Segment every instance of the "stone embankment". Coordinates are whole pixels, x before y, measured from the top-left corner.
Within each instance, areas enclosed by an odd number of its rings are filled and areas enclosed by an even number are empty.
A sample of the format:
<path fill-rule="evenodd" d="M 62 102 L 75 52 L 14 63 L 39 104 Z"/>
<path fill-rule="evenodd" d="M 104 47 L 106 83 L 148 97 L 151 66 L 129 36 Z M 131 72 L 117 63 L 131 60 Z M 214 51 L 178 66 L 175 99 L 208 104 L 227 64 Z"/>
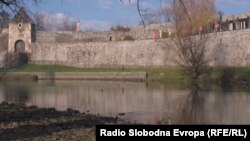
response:
<path fill-rule="evenodd" d="M 4 80 L 22 80 L 22 78 L 26 80 L 28 79 L 31 80 L 37 80 L 35 79 L 42 80 L 115 80 L 134 81 L 145 81 L 147 77 L 147 76 L 146 72 L 10 72 L 6 73 L 0 73 L 0 78 Z"/>

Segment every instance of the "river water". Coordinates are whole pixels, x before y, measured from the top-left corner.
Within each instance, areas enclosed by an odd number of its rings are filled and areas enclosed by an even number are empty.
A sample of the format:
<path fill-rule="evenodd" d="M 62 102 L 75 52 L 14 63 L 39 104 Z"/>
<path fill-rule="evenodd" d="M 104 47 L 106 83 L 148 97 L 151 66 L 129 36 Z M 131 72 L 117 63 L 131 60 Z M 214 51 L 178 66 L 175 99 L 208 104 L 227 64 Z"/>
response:
<path fill-rule="evenodd" d="M 0 102 L 6 101 L 10 103 L 25 104 L 28 106 L 35 105 L 39 107 L 54 107 L 59 110 L 63 110 L 70 108 L 81 111 L 82 112 L 107 116 L 119 117 L 131 123 L 139 123 L 154 124 L 158 123 L 165 124 L 250 124 L 250 91 L 242 88 L 225 89 L 215 86 L 200 86 L 196 85 L 184 86 L 179 85 L 155 83 L 137 82 L 103 81 L 39 81 L 37 82 L 12 82 L 0 83 Z"/>

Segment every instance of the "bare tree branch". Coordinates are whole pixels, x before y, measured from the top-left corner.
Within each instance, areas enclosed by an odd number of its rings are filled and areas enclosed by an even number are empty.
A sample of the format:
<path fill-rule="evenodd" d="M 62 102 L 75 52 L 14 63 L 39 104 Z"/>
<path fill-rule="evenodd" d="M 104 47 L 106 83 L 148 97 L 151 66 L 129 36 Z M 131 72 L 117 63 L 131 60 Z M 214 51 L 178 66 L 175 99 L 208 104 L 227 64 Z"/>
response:
<path fill-rule="evenodd" d="M 15 14 L 18 12 L 21 7 L 25 7 L 27 2 L 30 2 L 28 3 L 32 2 L 36 4 L 39 4 L 37 3 L 43 0 L 0 0 L 0 2 L 1 10 L 5 9 L 7 11 L 11 12 Z"/>
<path fill-rule="evenodd" d="M 138 13 L 140 17 L 142 23 L 145 27 L 144 14 L 142 14 L 148 11 L 148 9 L 141 9 L 140 2 L 140 0 L 136 0 L 136 4 Z M 125 1 L 123 0 L 119 0 L 123 3 Z M 129 0 L 127 1 L 131 2 L 131 0 Z"/>
<path fill-rule="evenodd" d="M 140 0 L 137 0 L 137 9 L 140 17 L 143 25 L 145 26 L 144 17 L 143 19 L 142 11 L 144 10 L 140 9 Z"/>
<path fill-rule="evenodd" d="M 173 2 L 172 11 L 170 15 L 172 15 L 173 23 L 174 27 L 176 31 L 172 39 L 175 45 L 174 47 L 177 54 L 178 59 L 178 63 L 188 71 L 191 77 L 195 79 L 199 77 L 207 63 L 209 61 L 205 55 L 206 51 L 206 44 L 209 40 L 210 36 L 207 34 L 205 34 L 206 29 L 210 27 L 210 21 L 214 18 L 216 13 L 213 0 L 198 0 L 200 1 L 192 0 L 187 0 L 183 1 L 181 0 L 177 0 Z M 186 12 L 188 14 L 182 14 Z"/>
<path fill-rule="evenodd" d="M 186 8 L 184 3 L 183 0 L 174 0 L 174 3 L 176 3 L 176 1 L 179 1 L 181 5 L 182 5 L 184 10 L 188 17 L 190 22 L 191 22 L 191 19 L 188 13 L 187 8 Z"/>

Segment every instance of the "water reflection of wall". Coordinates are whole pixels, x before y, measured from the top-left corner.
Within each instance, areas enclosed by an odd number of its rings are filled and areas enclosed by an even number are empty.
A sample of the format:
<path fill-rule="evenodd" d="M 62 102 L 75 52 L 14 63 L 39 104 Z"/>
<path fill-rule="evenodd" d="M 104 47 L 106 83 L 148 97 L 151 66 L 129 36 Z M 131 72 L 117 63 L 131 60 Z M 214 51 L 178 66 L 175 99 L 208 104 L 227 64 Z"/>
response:
<path fill-rule="evenodd" d="M 249 124 L 250 122 L 250 111 L 248 107 L 250 106 L 250 95 L 246 92 L 226 92 L 228 93 L 210 91 L 208 92 L 204 92 L 200 91 L 200 92 L 195 94 L 191 94 L 189 98 L 187 100 L 185 105 L 182 106 L 186 107 L 181 112 L 183 116 L 180 116 L 180 119 L 177 119 L 176 123 L 187 124 Z"/>
<path fill-rule="evenodd" d="M 231 92 L 216 94 L 210 92 L 206 97 L 205 96 L 206 100 L 204 103 L 204 110 L 202 111 L 207 111 L 213 114 L 206 114 L 205 123 L 215 123 L 217 124 L 224 123 L 245 124 L 243 123 L 248 124 L 250 123 L 250 109 L 249 111 L 250 103 L 250 96 L 248 92 Z M 218 120 L 213 120 L 216 119 Z"/>
<path fill-rule="evenodd" d="M 237 92 L 225 93 L 217 91 L 206 91 L 191 89 L 180 90 L 173 88 L 167 88 L 163 85 L 151 86 L 147 87 L 146 83 L 128 82 L 113 82 L 91 81 L 76 81 L 74 82 L 56 82 L 53 84 L 46 85 L 47 82 L 41 82 L 42 87 L 39 87 L 33 95 L 29 99 L 28 103 L 41 106 L 50 107 L 56 107 L 63 110 L 69 107 L 82 111 L 90 111 L 93 113 L 100 113 L 106 115 L 116 115 L 119 113 L 126 113 L 125 117 L 133 121 L 136 120 L 149 122 L 159 120 L 166 120 L 171 117 L 172 123 L 193 124 L 213 124 L 250 123 L 250 110 L 247 109 L 250 105 L 250 96 L 245 92 Z"/>
<path fill-rule="evenodd" d="M 64 110 L 68 107 L 70 107 L 84 112 L 89 110 L 93 113 L 98 113 L 106 115 L 116 115 L 119 113 L 125 113 L 128 118 L 142 117 L 143 118 L 150 118 L 153 120 L 159 120 L 166 119 L 174 115 L 181 107 L 186 98 L 187 94 L 185 91 L 171 90 L 167 90 L 163 87 L 151 88 L 147 88 L 146 83 L 130 82 L 113 82 L 91 81 L 78 81 L 67 83 L 69 82 L 56 82 L 54 86 L 46 86 L 46 81 L 40 83 L 44 87 L 39 87 L 35 93 L 35 94 L 30 95 L 29 101 L 26 103 L 29 105 L 36 105 L 44 107 L 55 107 L 58 109 Z"/>
<path fill-rule="evenodd" d="M 0 85 L 0 102 L 2 103 L 4 100 L 5 102 L 4 91 L 3 85 Z"/>
<path fill-rule="evenodd" d="M 145 122 L 155 123 L 153 122 L 171 119 L 171 123 L 186 124 L 250 124 L 250 95 L 245 91 L 235 90 L 231 92 L 208 90 L 200 90 L 196 88 L 185 89 L 171 88 L 162 84 L 153 85 L 142 82 L 128 82 L 84 81 L 40 81 L 37 83 L 20 83 L 0 84 L 0 102 L 5 101 L 19 103 L 25 103 L 28 105 L 36 105 L 42 107 L 55 107 L 60 110 L 71 108 L 85 112 L 89 110 L 92 113 L 99 113 L 105 115 L 117 116 L 118 113 L 127 113 L 123 117 L 131 121 Z"/>

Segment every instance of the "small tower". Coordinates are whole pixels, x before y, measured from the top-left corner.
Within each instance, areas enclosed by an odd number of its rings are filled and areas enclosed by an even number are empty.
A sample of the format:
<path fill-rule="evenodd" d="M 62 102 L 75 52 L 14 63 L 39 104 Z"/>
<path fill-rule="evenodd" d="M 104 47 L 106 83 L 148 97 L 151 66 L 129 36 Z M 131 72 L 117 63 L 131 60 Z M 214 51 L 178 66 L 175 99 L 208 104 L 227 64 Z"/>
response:
<path fill-rule="evenodd" d="M 80 32 L 80 20 L 78 20 L 76 24 L 76 32 Z"/>
<path fill-rule="evenodd" d="M 8 53 L 31 53 L 31 48 L 30 44 L 36 40 L 36 34 L 35 25 L 32 21 L 30 17 L 28 15 L 25 8 L 23 6 L 17 13 L 14 18 L 13 18 L 9 24 L 9 34 L 8 49 Z"/>

